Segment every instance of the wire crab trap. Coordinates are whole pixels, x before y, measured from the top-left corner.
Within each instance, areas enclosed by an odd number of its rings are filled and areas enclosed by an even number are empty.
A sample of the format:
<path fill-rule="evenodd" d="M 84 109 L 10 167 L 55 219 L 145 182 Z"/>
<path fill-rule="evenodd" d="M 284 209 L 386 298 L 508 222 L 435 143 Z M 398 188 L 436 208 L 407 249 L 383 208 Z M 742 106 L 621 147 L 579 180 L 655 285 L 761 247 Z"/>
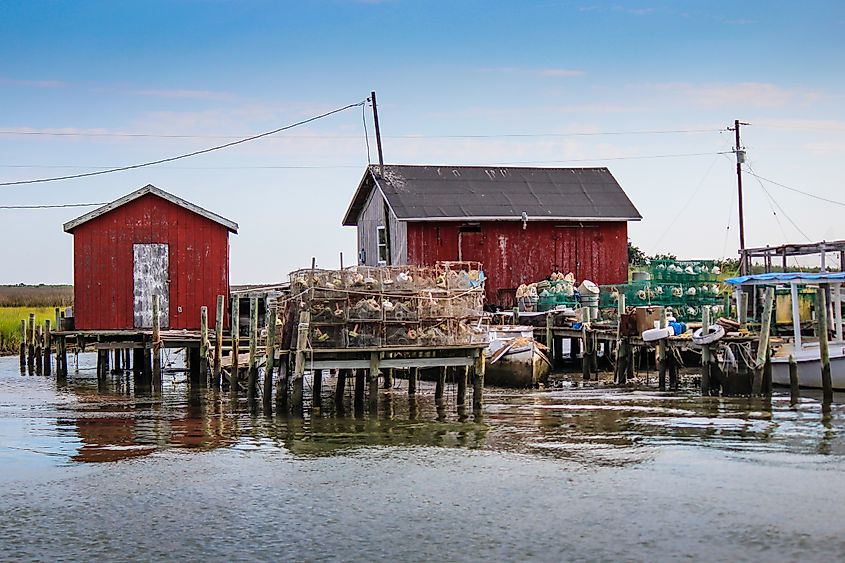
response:
<path fill-rule="evenodd" d="M 382 327 L 381 323 L 366 322 L 362 323 L 356 323 L 347 327 L 346 335 L 347 339 L 347 346 L 350 348 L 364 348 L 377 347 L 381 346 L 383 342 L 382 333 Z"/>
<path fill-rule="evenodd" d="M 452 317 L 452 300 L 446 291 L 425 291 L 420 294 L 419 301 L 419 314 L 421 319 L 435 319 Z"/>
<path fill-rule="evenodd" d="M 346 323 L 348 316 L 348 303 L 345 297 L 343 298 L 315 298 L 311 299 L 308 307 L 311 315 L 311 321 L 316 324 L 342 324 Z"/>
<path fill-rule="evenodd" d="M 476 287 L 483 287 L 484 283 L 484 276 L 481 263 L 473 261 L 444 261 L 437 263 L 437 268 L 441 271 L 442 279 L 438 278 L 438 287 L 444 287 L 450 290 L 465 290 Z"/>
<path fill-rule="evenodd" d="M 420 345 L 427 346 L 447 346 L 452 344 L 454 340 L 449 325 L 449 319 L 441 319 L 439 320 L 422 321 L 419 330 L 418 341 Z"/>
<path fill-rule="evenodd" d="M 400 292 L 413 292 L 417 290 L 417 268 L 413 266 L 388 266 L 382 268 L 382 288 L 385 293 Z"/>
<path fill-rule="evenodd" d="M 362 266 L 358 266 L 354 270 L 350 270 L 345 283 L 346 288 L 352 291 L 363 292 L 379 292 L 383 289 L 382 268 Z"/>
<path fill-rule="evenodd" d="M 344 325 L 320 325 L 312 324 L 310 334 L 311 344 L 312 348 L 347 348 L 345 329 Z"/>
<path fill-rule="evenodd" d="M 464 319 L 454 319 L 450 321 L 450 331 L 453 336 L 453 343 L 458 345 L 471 344 L 482 344 L 488 342 L 488 333 L 487 326 L 482 324 L 478 320 Z"/>
<path fill-rule="evenodd" d="M 380 321 L 384 319 L 382 301 L 375 295 L 350 294 L 348 317 L 348 322 L 367 321 Z"/>
<path fill-rule="evenodd" d="M 384 296 L 382 303 L 382 307 L 384 315 L 384 320 L 388 322 L 398 322 L 419 321 L 419 315 L 418 300 L 413 297 L 402 297 L 394 296 L 390 297 Z"/>
<path fill-rule="evenodd" d="M 420 326 L 416 323 L 399 323 L 395 324 L 389 324 L 385 326 L 385 346 L 416 346 L 419 344 L 420 332 Z"/>

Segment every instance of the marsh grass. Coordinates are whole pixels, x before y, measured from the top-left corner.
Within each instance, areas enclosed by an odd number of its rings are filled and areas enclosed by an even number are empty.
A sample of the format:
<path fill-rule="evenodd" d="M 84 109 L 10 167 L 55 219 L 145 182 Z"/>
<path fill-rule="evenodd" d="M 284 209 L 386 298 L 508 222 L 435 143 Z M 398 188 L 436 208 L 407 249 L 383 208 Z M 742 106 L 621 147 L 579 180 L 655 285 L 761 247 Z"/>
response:
<path fill-rule="evenodd" d="M 47 318 L 54 322 L 55 314 L 55 307 L 0 307 L 0 354 L 12 354 L 18 352 L 21 340 L 21 328 L 20 324 L 22 319 L 28 321 L 29 313 L 35 313 L 36 324 L 43 323 Z"/>

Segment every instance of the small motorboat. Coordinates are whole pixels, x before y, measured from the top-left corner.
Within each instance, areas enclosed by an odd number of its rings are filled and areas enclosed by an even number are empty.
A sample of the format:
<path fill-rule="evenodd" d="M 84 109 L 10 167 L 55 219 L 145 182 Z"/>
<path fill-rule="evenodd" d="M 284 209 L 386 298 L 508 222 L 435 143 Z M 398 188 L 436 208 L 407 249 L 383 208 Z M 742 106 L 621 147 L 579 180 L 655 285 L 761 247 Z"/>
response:
<path fill-rule="evenodd" d="M 489 343 L 485 353 L 487 361 L 485 383 L 505 387 L 532 387 L 546 383 L 551 369 L 551 363 L 544 351 L 545 347 L 533 339 L 533 326 L 505 325 L 488 327 Z"/>

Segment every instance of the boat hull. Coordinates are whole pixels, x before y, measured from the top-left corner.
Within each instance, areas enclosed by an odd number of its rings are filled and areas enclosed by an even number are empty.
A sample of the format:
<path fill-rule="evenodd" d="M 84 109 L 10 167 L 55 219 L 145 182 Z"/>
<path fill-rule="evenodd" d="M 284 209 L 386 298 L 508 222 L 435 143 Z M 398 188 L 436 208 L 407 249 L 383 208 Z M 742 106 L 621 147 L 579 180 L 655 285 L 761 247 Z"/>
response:
<path fill-rule="evenodd" d="M 496 362 L 488 365 L 485 371 L 485 384 L 504 387 L 533 387 L 547 382 L 550 368 L 540 352 L 532 346 L 528 349 L 511 354 L 507 354 Z"/>
<path fill-rule="evenodd" d="M 821 364 L 818 343 L 813 343 L 804 346 L 799 350 L 787 348 L 778 351 L 776 355 L 772 357 L 772 383 L 776 385 L 790 386 L 789 374 L 789 354 L 794 355 L 798 368 L 798 382 L 800 387 L 813 388 L 822 388 L 821 375 Z M 829 345 L 832 388 L 839 390 L 845 390 L 845 343 L 839 342 L 834 342 Z"/>

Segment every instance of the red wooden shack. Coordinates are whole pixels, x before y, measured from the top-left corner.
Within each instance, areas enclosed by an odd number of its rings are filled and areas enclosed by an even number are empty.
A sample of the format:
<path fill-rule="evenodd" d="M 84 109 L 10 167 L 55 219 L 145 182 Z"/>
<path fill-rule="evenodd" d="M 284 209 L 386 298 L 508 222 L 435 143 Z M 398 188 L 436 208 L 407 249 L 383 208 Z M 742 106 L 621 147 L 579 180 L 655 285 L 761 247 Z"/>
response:
<path fill-rule="evenodd" d="M 237 224 L 151 185 L 140 189 L 65 224 L 63 230 L 74 235 L 74 314 L 76 330 L 146 329 L 152 327 L 152 303 L 154 294 L 160 294 L 160 322 L 163 329 L 198 329 L 200 325 L 200 306 L 207 305 L 210 327 L 216 322 L 217 295 L 229 296 L 229 233 L 237 233 Z"/>
<path fill-rule="evenodd" d="M 546 278 L 554 271 L 573 272 L 579 282 L 585 278 L 602 285 L 627 281 L 627 221 L 641 220 L 640 214 L 607 168 L 546 168 L 385 165 L 383 175 L 376 164 L 365 171 L 343 221 L 344 225 L 357 227 L 359 264 L 409 264 L 430 265 L 438 261 L 482 261 L 486 276 L 486 296 L 488 303 L 509 306 L 517 286 Z"/>

